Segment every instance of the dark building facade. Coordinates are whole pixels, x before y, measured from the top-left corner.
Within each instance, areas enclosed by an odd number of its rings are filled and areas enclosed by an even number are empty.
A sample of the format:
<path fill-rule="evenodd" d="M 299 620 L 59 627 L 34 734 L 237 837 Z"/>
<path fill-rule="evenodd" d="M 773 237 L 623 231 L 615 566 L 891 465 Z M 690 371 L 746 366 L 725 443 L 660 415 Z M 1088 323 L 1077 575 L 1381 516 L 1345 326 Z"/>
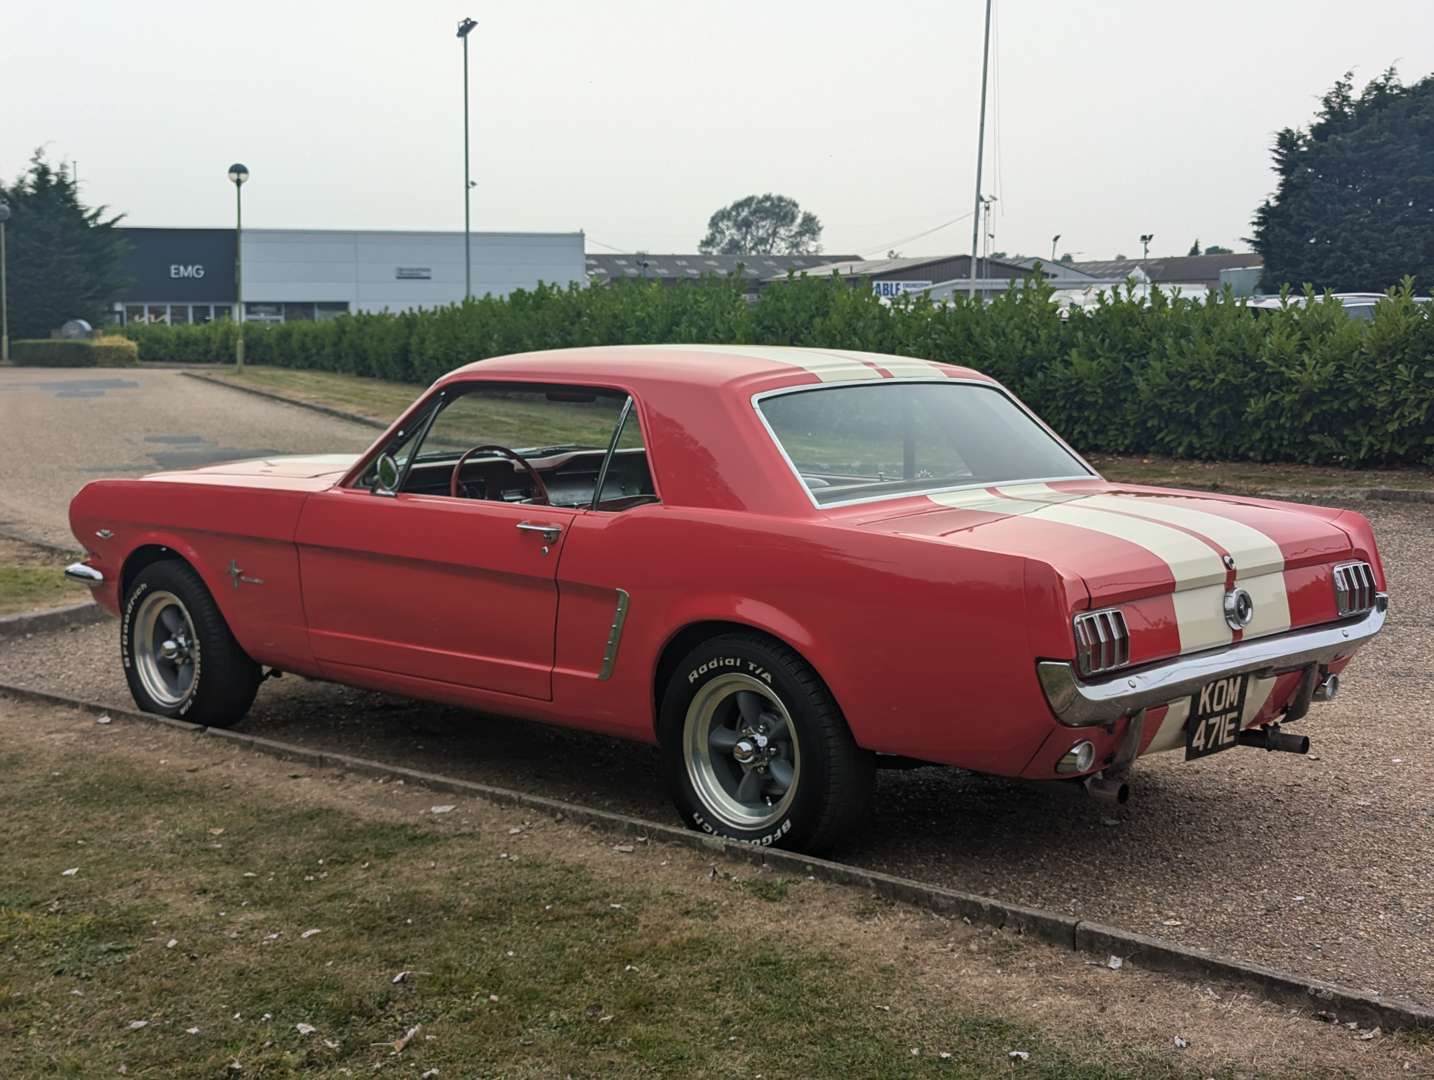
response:
<path fill-rule="evenodd" d="M 232 317 L 236 293 L 236 246 L 234 229 L 126 228 L 121 231 L 130 245 L 122 267 L 129 282 L 115 312 L 122 322 L 166 322 L 172 324 L 203 323 L 218 318 Z"/>

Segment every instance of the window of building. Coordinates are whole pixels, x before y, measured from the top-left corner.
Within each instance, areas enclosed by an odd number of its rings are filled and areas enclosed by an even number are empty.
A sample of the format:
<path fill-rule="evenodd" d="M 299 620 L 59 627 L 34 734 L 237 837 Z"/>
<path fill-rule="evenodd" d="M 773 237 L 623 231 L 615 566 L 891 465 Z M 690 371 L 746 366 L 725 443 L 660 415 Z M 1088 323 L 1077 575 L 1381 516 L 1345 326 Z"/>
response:
<path fill-rule="evenodd" d="M 263 302 L 247 302 L 245 306 L 245 320 L 260 323 L 280 323 L 284 321 L 284 305 L 279 303 Z"/>
<path fill-rule="evenodd" d="M 320 321 L 331 320 L 341 315 L 349 313 L 349 304 L 346 300 L 339 302 L 320 302 L 315 305 L 315 318 Z"/>

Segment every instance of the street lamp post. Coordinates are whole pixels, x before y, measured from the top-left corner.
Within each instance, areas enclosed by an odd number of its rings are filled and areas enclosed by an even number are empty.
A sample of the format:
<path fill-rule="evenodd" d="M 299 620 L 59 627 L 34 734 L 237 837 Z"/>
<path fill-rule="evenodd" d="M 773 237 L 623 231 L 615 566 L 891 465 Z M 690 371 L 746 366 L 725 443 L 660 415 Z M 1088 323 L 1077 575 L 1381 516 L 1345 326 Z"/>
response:
<path fill-rule="evenodd" d="M 249 177 L 249 171 L 246 166 L 240 163 L 235 163 L 228 169 L 228 177 L 234 183 L 236 190 L 236 249 L 235 272 L 237 314 L 237 330 L 235 354 L 236 369 L 242 370 L 244 363 L 244 343 L 243 328 L 245 312 L 242 281 L 242 187 Z"/>
<path fill-rule="evenodd" d="M 9 363 L 8 306 L 6 271 L 6 256 L 5 241 L 6 223 L 12 214 L 8 203 L 0 201 L 0 363 Z"/>
<path fill-rule="evenodd" d="M 1142 261 L 1148 260 L 1148 250 L 1150 242 L 1153 240 L 1153 233 L 1140 234 L 1139 240 L 1142 244 Z"/>
<path fill-rule="evenodd" d="M 471 224 L 470 194 L 472 186 L 469 163 L 469 89 L 468 36 L 477 24 L 473 19 L 465 17 L 458 25 L 456 36 L 462 40 L 463 46 L 464 181 L 465 201 L 464 247 L 465 263 L 465 299 L 471 299 L 472 293 L 470 228 Z"/>
<path fill-rule="evenodd" d="M 1056 251 L 1058 242 L 1061 238 L 1061 234 L 1056 234 L 1052 237 L 1051 258 L 1051 262 L 1056 263 Z"/>

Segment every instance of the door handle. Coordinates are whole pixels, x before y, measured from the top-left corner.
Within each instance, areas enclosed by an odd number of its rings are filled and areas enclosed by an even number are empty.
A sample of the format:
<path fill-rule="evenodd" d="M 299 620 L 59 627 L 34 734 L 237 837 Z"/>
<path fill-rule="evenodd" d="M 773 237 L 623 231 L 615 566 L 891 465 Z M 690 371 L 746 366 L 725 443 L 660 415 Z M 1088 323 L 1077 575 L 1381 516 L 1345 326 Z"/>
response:
<path fill-rule="evenodd" d="M 561 526 L 550 524 L 537 524 L 524 521 L 517 524 L 516 528 L 520 531 L 540 533 L 547 544 L 555 543 L 559 537 L 562 530 Z"/>

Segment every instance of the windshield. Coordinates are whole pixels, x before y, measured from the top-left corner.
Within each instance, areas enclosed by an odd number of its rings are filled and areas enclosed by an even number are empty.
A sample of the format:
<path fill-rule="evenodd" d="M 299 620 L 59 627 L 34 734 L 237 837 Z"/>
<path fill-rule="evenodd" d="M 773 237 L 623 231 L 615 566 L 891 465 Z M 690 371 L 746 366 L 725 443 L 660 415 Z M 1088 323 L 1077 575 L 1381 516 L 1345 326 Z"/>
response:
<path fill-rule="evenodd" d="M 1090 476 L 1090 471 L 997 387 L 967 383 L 885 382 L 774 394 L 758 401 L 758 408 L 818 506 L 953 487 Z"/>

